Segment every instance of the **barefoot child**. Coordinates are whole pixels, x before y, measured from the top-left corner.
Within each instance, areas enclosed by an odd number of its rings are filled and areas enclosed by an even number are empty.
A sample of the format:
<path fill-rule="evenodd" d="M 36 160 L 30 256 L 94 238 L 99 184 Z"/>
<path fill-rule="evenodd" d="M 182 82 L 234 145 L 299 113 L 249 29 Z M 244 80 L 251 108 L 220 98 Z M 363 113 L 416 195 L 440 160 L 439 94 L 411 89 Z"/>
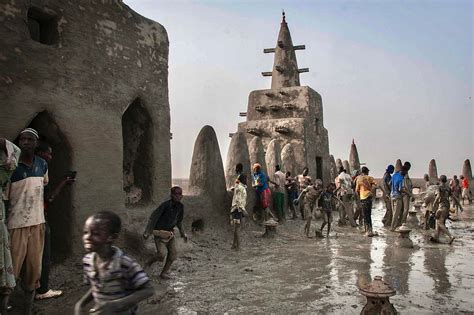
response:
<path fill-rule="evenodd" d="M 336 185 L 333 183 L 329 183 L 327 187 L 325 192 L 323 192 L 320 198 L 321 209 L 321 213 L 324 221 L 323 222 L 320 229 L 321 235 L 322 237 L 322 232 L 326 224 L 328 225 L 327 232 L 327 237 L 329 237 L 331 227 L 332 217 L 332 211 L 336 211 L 337 208 L 335 202 L 339 202 L 343 208 L 344 207 L 344 203 L 336 197 L 334 193 L 336 189 Z"/>
<path fill-rule="evenodd" d="M 84 248 L 88 252 L 83 259 L 83 263 L 86 283 L 90 284 L 91 288 L 75 305 L 75 315 L 83 314 L 88 303 L 93 301 L 95 306 L 86 313 L 107 314 L 137 314 L 137 303 L 153 295 L 154 291 L 149 279 L 141 267 L 135 260 L 124 253 L 118 248 L 112 245 L 116 240 L 121 229 L 121 220 L 114 212 L 102 211 L 88 218 L 85 223 L 83 238 Z"/>

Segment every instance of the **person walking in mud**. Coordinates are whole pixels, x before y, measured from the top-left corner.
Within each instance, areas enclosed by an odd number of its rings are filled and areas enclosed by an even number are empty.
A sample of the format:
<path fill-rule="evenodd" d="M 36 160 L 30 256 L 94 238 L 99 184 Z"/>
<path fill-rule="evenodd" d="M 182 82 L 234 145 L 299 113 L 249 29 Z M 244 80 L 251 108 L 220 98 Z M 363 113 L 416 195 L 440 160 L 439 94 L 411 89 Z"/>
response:
<path fill-rule="evenodd" d="M 462 195 L 462 203 L 464 206 L 464 201 L 467 200 L 470 205 L 472 203 L 471 199 L 470 184 L 468 179 L 462 175 L 461 175 L 460 179 L 461 177 Z"/>
<path fill-rule="evenodd" d="M 231 248 L 236 250 L 240 250 L 240 239 L 239 237 L 241 222 L 244 216 L 247 216 L 246 206 L 247 200 L 247 195 L 246 188 L 247 178 L 245 174 L 240 174 L 238 178 L 234 187 L 234 192 L 233 196 L 231 209 L 230 214 L 231 224 L 233 227 L 233 243 Z"/>
<path fill-rule="evenodd" d="M 404 165 L 406 169 L 406 173 L 404 176 L 404 180 L 402 192 L 403 208 L 403 212 L 401 224 L 406 223 L 406 222 L 412 199 L 414 198 L 413 195 L 413 184 L 409 176 L 409 171 L 411 168 L 411 163 L 407 161 Z"/>
<path fill-rule="evenodd" d="M 320 234 L 322 238 L 324 228 L 327 224 L 327 232 L 326 237 L 328 237 L 331 229 L 332 217 L 333 219 L 332 212 L 337 210 L 336 202 L 338 202 L 343 208 L 344 206 L 343 202 L 335 196 L 336 185 L 333 183 L 329 183 L 325 191 L 321 194 L 320 199 L 320 203 L 321 207 L 320 210 L 323 218 L 323 222 L 320 228 Z"/>
<path fill-rule="evenodd" d="M 407 171 L 406 166 L 402 166 L 401 170 L 395 173 L 392 177 L 391 193 L 390 195 L 391 197 L 393 216 L 392 215 L 391 229 L 389 230 L 394 231 L 398 226 L 402 225 L 401 224 L 403 209 L 403 203 L 402 194 L 404 182 L 404 177 Z"/>
<path fill-rule="evenodd" d="M 373 237 L 373 231 L 371 215 L 373 196 L 373 192 L 376 186 L 377 186 L 373 178 L 374 177 L 369 176 L 369 169 L 364 166 L 361 170 L 362 175 L 358 177 L 356 184 L 356 192 L 361 203 L 363 212 L 366 232 L 366 236 Z"/>
<path fill-rule="evenodd" d="M 459 201 L 453 194 L 450 188 L 447 184 L 447 177 L 444 175 L 440 175 L 440 184 L 438 185 L 438 189 L 434 203 L 434 209 L 437 209 L 435 215 L 436 221 L 436 225 L 435 232 L 431 240 L 435 242 L 439 242 L 439 238 L 441 233 L 446 234 L 450 239 L 449 244 L 452 244 L 455 238 L 451 234 L 448 230 L 445 225 L 446 220 L 449 216 L 449 211 L 450 203 L 449 198 L 452 198 L 455 203 L 459 206 L 462 212 L 463 208 Z"/>
<path fill-rule="evenodd" d="M 296 202 L 300 203 L 301 198 L 303 198 L 303 204 L 304 214 L 306 221 L 304 229 L 304 232 L 308 238 L 309 236 L 313 212 L 318 203 L 318 201 L 323 191 L 322 180 L 317 179 L 314 184 L 307 186 L 300 194 Z"/>
<path fill-rule="evenodd" d="M 151 215 L 142 238 L 147 239 L 153 233 L 157 254 L 147 262 L 147 265 L 151 265 L 156 261 L 162 261 L 166 258 L 165 263 L 160 275 L 161 279 L 170 279 L 170 272 L 172 263 L 177 259 L 177 253 L 174 228 L 177 226 L 181 236 L 186 243 L 188 239 L 182 224 L 184 213 L 184 207 L 181 201 L 183 196 L 182 193 L 182 189 L 178 186 L 173 186 L 170 191 L 170 200 L 163 202 Z"/>
<path fill-rule="evenodd" d="M 310 185 L 312 181 L 311 177 L 307 174 L 309 174 L 309 169 L 306 167 L 304 167 L 302 174 L 297 175 L 296 180 L 298 184 L 299 192 L 300 193 Z M 299 203 L 299 209 L 301 216 L 303 220 L 305 219 L 304 208 L 303 204 Z"/>
<path fill-rule="evenodd" d="M 297 184 L 295 180 L 291 175 L 291 172 L 287 171 L 286 173 L 286 177 L 285 186 L 287 194 L 288 207 L 290 211 L 292 216 L 290 217 L 293 219 L 297 219 L 296 208 L 295 210 L 294 200 L 298 198 L 298 188 Z"/>
<path fill-rule="evenodd" d="M 392 182 L 391 184 L 392 179 L 392 175 L 394 171 L 394 166 L 392 165 L 388 165 L 384 174 L 383 179 L 381 185 L 381 189 L 383 193 L 383 199 L 385 203 L 386 207 L 386 211 L 384 216 L 382 220 L 383 224 L 386 228 L 391 226 L 392 218 L 392 205 L 390 195 Z"/>
<path fill-rule="evenodd" d="M 339 171 L 339 175 L 336 177 L 335 182 L 337 189 L 337 196 L 341 199 L 344 204 L 344 207 L 339 207 L 339 225 L 343 226 L 346 225 L 346 221 L 345 217 L 347 216 L 352 227 L 356 227 L 357 225 L 354 220 L 353 205 L 354 191 L 352 187 L 352 180 L 351 176 L 347 173 L 345 169 L 341 167 Z"/>
<path fill-rule="evenodd" d="M 453 177 L 453 178 L 450 183 L 450 187 L 452 192 L 452 195 L 458 200 L 460 200 L 462 191 L 461 184 L 459 180 L 455 174 Z M 455 210 L 456 208 L 456 215 L 459 215 L 459 211 L 460 211 L 458 204 L 456 203 L 454 199 L 452 199 L 452 206 Z"/>
<path fill-rule="evenodd" d="M 253 165 L 253 182 L 252 187 L 255 189 L 257 196 L 256 208 L 258 209 L 257 214 L 258 212 L 261 220 L 266 221 L 270 218 L 276 219 L 272 213 L 269 208 L 270 204 L 271 193 L 268 184 L 268 178 L 261 168 L 261 166 L 258 162 Z"/>

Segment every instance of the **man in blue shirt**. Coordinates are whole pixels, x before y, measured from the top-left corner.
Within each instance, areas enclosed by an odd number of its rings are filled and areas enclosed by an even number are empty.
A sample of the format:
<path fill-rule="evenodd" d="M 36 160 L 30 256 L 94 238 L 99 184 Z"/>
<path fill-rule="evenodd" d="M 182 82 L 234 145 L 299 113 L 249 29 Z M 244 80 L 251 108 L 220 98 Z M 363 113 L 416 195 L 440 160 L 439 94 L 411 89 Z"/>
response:
<path fill-rule="evenodd" d="M 407 172 L 407 166 L 402 166 L 401 170 L 393 175 L 392 180 L 391 194 L 392 208 L 394 211 L 392 220 L 391 225 L 391 231 L 394 231 L 396 227 L 400 226 L 403 212 L 403 205 L 402 192 L 403 188 L 404 178 Z"/>

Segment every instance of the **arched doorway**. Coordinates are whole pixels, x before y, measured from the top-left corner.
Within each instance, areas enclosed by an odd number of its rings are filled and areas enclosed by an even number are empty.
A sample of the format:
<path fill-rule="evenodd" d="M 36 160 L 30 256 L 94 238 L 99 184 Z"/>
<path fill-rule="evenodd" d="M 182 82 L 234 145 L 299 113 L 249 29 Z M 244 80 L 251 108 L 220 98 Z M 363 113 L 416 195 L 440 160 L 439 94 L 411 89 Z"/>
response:
<path fill-rule="evenodd" d="M 153 154 L 152 131 L 152 121 L 147 111 L 138 97 L 130 105 L 124 113 L 122 117 L 123 155 L 123 188 L 126 194 L 125 206 L 130 207 L 142 206 L 148 204 L 151 200 L 153 188 Z"/>
<path fill-rule="evenodd" d="M 53 153 L 53 158 L 48 165 L 49 181 L 49 188 L 51 191 L 56 188 L 67 173 L 72 170 L 71 153 L 71 148 L 69 143 L 65 136 L 61 131 L 51 114 L 46 111 L 39 112 L 28 126 L 37 130 L 40 136 L 40 140 L 46 142 L 51 146 Z M 46 213 L 47 220 L 51 229 L 51 241 L 52 257 L 53 261 L 60 261 L 67 257 L 71 252 L 72 248 L 72 225 L 74 220 L 72 210 L 71 191 L 71 187 L 66 186 L 49 206 Z M 79 179 L 81 174 L 78 174 Z"/>

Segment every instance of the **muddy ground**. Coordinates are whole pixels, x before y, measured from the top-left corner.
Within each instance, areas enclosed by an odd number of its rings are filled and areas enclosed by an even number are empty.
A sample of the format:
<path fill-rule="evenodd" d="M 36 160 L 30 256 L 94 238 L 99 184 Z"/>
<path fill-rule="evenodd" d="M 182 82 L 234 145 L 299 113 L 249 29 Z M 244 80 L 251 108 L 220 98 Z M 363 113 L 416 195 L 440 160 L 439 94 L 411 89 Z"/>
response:
<path fill-rule="evenodd" d="M 415 245 L 415 249 L 399 249 L 392 245 L 397 235 L 384 229 L 380 221 L 385 210 L 377 203 L 373 212 L 374 226 L 379 236 L 367 239 L 358 229 L 336 226 L 328 239 L 303 237 L 303 220 L 290 220 L 278 228 L 278 236 L 273 239 L 262 239 L 263 228 L 252 223 L 248 224 L 242 232 L 242 249 L 238 252 L 231 251 L 231 230 L 204 231 L 198 234 L 191 234 L 191 240 L 186 244 L 179 241 L 180 257 L 173 267 L 172 280 L 162 281 L 157 276 L 161 267 L 160 263 L 146 269 L 156 289 L 156 295 L 140 304 L 140 314 L 202 314 L 208 313 L 297 314 L 331 313 L 340 314 L 359 314 L 366 300 L 358 291 L 358 286 L 368 282 L 376 275 L 380 275 L 397 290 L 397 295 L 390 300 L 401 314 L 470 313 L 474 312 L 474 206 L 467 206 L 459 221 L 448 223 L 448 227 L 457 238 L 453 245 L 429 243 L 426 233 L 419 230 L 412 232 L 411 238 Z M 37 302 L 36 307 L 39 314 L 71 314 L 75 302 L 88 288 L 81 285 L 82 269 L 80 259 L 70 259 L 65 263 L 52 268 L 51 287 L 65 290 L 65 295 L 57 299 Z M 146 259 L 145 255 L 136 254 L 141 264 Z M 320 221 L 316 221 L 312 228 L 320 227 Z M 152 242 L 148 241 L 147 248 L 152 249 Z M 21 306 L 15 305 L 17 312 Z"/>

